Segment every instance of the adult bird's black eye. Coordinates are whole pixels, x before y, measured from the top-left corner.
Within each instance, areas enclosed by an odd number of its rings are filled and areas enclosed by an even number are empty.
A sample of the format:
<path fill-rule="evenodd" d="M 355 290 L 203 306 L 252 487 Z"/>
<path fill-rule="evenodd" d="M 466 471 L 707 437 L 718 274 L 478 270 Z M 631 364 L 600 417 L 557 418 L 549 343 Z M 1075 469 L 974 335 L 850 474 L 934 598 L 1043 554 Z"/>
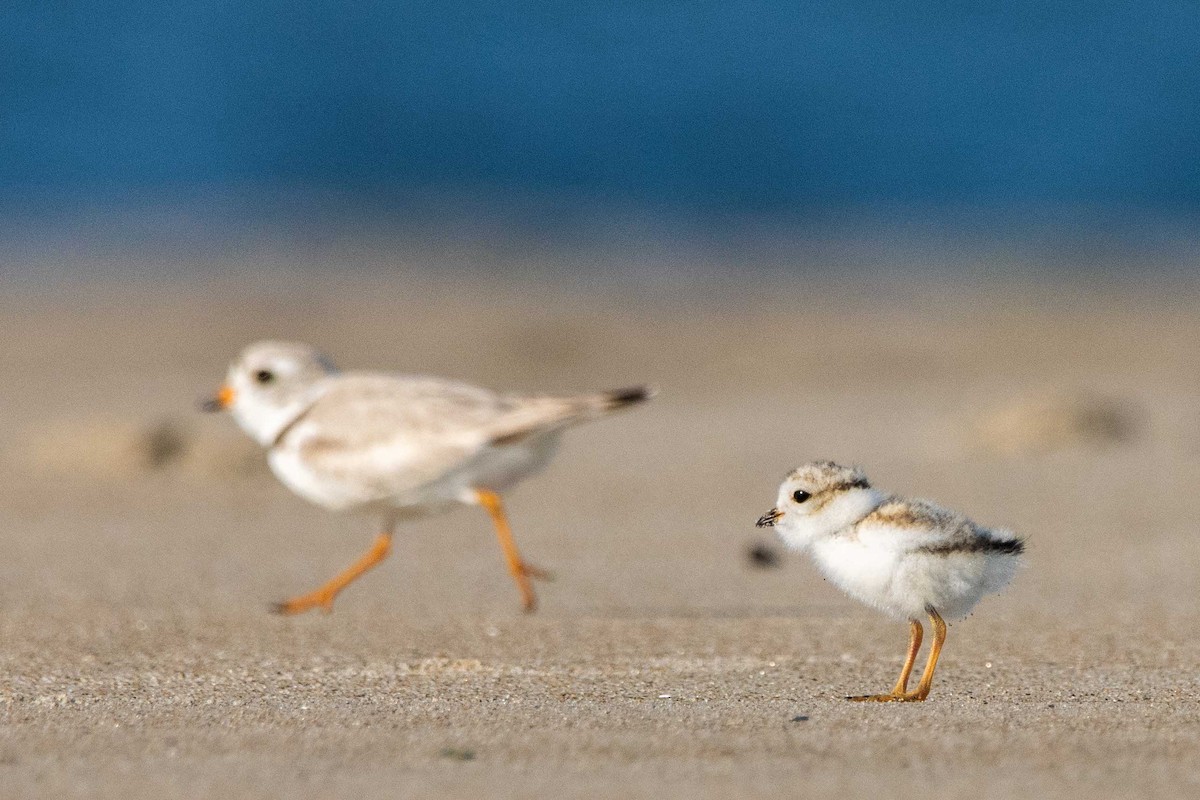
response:
<path fill-rule="evenodd" d="M 268 384 L 274 380 L 274 374 L 268 370 L 260 370 L 255 373 L 255 380 L 261 384 Z"/>
<path fill-rule="evenodd" d="M 811 496 L 809 492 L 802 490 L 798 490 L 793 493 L 793 497 L 794 501 L 798 503 L 802 503 L 809 499 Z"/>

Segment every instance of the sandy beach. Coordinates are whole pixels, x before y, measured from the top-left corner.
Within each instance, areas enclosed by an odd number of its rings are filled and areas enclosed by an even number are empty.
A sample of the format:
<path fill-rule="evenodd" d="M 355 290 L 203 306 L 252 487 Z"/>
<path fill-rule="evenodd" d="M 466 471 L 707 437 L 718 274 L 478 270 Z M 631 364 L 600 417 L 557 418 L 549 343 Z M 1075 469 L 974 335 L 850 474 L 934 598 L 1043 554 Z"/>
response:
<path fill-rule="evenodd" d="M 169 283 L 128 279 L 16 285 L 0 297 L 0 448 L 0 796 L 9 797 L 727 797 L 1184 797 L 1200 794 L 1200 491 L 1200 290 L 1195 285 L 856 281 L 625 287 L 443 275 L 396 267 L 333 277 L 284 271 Z M 447 375 L 501 389 L 568 392 L 652 382 L 661 392 L 651 405 L 574 430 L 553 466 L 507 498 L 517 539 L 529 560 L 554 572 L 537 615 L 523 616 L 485 514 L 469 508 L 402 526 L 392 558 L 343 594 L 333 614 L 282 619 L 268 604 L 317 586 L 369 547 L 374 520 L 326 513 L 289 494 L 229 419 L 198 414 L 194 402 L 218 386 L 230 357 L 261 337 L 305 339 L 345 366 Z M 881 488 L 936 500 L 1028 538 L 1027 565 L 1010 588 L 952 626 L 931 699 L 922 705 L 849 704 L 843 695 L 889 689 L 902 660 L 907 628 L 853 602 L 754 527 L 788 468 L 816 457 L 861 464 Z"/>

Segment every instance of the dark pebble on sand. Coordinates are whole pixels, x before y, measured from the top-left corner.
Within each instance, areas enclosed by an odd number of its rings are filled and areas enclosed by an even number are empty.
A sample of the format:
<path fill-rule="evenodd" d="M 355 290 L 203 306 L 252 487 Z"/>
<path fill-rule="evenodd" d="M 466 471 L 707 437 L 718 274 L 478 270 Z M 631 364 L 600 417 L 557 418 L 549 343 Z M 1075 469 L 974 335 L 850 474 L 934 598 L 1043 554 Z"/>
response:
<path fill-rule="evenodd" d="M 780 566 L 780 556 L 777 550 L 765 544 L 760 543 L 749 547 L 747 551 L 747 558 L 751 566 L 761 569 L 768 569 Z"/>

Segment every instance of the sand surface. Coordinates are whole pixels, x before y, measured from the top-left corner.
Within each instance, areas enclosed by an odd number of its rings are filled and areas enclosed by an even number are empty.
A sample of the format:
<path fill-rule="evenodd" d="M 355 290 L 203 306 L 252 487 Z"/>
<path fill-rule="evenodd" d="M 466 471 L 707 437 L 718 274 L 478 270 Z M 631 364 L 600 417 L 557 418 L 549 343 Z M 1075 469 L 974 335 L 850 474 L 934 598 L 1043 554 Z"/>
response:
<path fill-rule="evenodd" d="M 175 285 L 119 282 L 18 287 L 0 297 L 0 447 L 0 797 L 768 797 L 1183 797 L 1200 795 L 1200 295 L 1191 287 L 974 286 L 810 285 L 582 290 L 561 284 L 435 281 L 396 269 L 340 281 L 285 274 Z M 499 388 L 572 391 L 652 381 L 662 392 L 651 406 L 574 431 L 553 467 L 508 498 L 518 540 L 530 561 L 554 570 L 537 615 L 522 615 L 485 516 L 469 509 L 403 526 L 393 557 L 343 595 L 334 614 L 282 619 L 267 612 L 269 602 L 315 587 L 369 546 L 374 522 L 311 508 L 278 485 L 229 419 L 197 415 L 191 404 L 216 386 L 231 354 L 260 336 L 301 338 L 321 345 L 343 365 L 447 374 Z M 772 540 L 752 526 L 790 466 L 819 457 L 861 463 L 879 487 L 934 498 L 1029 538 L 1028 565 L 1007 593 L 986 599 L 971 618 L 952 625 L 933 695 L 925 705 L 855 705 L 842 695 L 889 689 L 901 660 L 907 629 L 843 597 L 804 560 L 781 552 L 777 567 L 757 567 L 747 552 Z"/>

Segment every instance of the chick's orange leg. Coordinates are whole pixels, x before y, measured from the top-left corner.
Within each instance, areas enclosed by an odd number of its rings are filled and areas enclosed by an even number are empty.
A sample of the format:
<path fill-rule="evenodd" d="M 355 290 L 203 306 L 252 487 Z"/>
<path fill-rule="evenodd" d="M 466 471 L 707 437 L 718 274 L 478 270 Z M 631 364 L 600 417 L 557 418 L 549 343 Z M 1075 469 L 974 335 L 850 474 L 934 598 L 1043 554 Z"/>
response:
<path fill-rule="evenodd" d="M 338 593 L 363 574 L 386 558 L 390 550 L 392 534 L 388 532 L 379 534 L 370 550 L 343 572 L 316 590 L 307 594 L 295 597 L 275 605 L 274 609 L 277 613 L 289 615 L 301 613 L 318 607 L 326 613 L 332 612 L 333 603 Z"/>
<path fill-rule="evenodd" d="M 923 630 L 919 621 L 914 619 L 910 621 L 910 641 L 904 664 L 898 681 L 891 694 L 899 696 L 906 694 L 909 680 L 918 653 L 920 649 L 923 637 Z"/>
<path fill-rule="evenodd" d="M 538 603 L 529 578 L 549 579 L 550 573 L 532 566 L 523 561 L 517 548 L 508 523 L 500 496 L 496 492 L 478 487 L 475 491 L 477 501 L 489 514 L 492 520 L 511 575 L 516 583 L 522 599 L 523 609 L 527 612 L 534 611 Z"/>
<path fill-rule="evenodd" d="M 851 696 L 846 699 L 858 702 L 889 702 L 902 701 L 906 699 L 907 687 L 912 670 L 923 639 L 923 631 L 920 621 L 910 619 L 910 641 L 904 664 L 896 685 L 890 694 Z"/>
<path fill-rule="evenodd" d="M 903 698 L 907 702 L 923 701 L 927 698 L 930 692 L 936 667 L 947 633 L 947 627 L 942 617 L 933 607 L 926 607 L 934 631 L 933 640 L 925 669 L 917 688 L 914 692 L 905 694 Z"/>

